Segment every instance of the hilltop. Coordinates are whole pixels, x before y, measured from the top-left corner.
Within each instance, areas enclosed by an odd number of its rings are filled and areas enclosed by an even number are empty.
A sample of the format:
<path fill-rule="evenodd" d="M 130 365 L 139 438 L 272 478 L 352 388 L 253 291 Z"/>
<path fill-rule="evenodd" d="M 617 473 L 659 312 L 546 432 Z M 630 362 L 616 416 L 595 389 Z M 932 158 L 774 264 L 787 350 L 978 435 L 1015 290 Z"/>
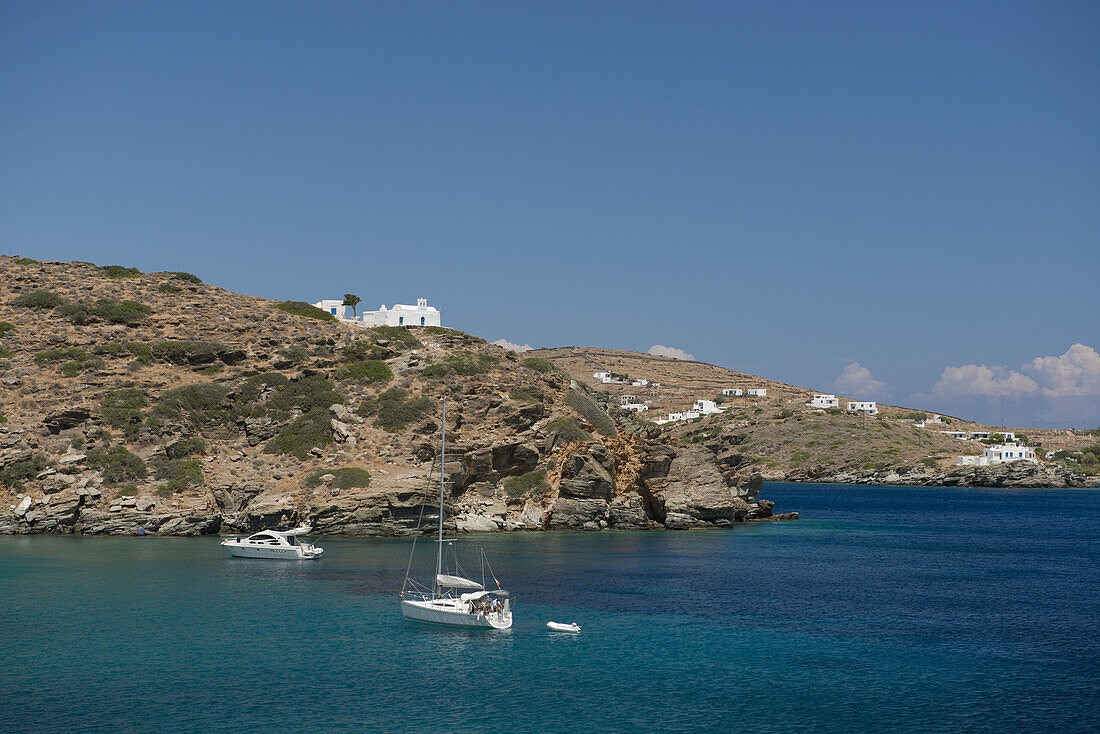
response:
<path fill-rule="evenodd" d="M 586 387 L 543 358 L 521 357 L 457 330 L 435 327 L 365 329 L 341 322 L 303 302 L 280 302 L 233 293 L 181 272 L 142 273 L 132 268 L 1 256 L 0 269 L 0 532 L 154 533 L 189 534 L 251 530 L 268 525 L 309 522 L 320 532 L 393 535 L 412 532 L 422 512 L 427 521 L 438 512 L 431 481 L 439 469 L 440 400 L 447 399 L 449 524 L 458 531 L 521 529 L 688 528 L 776 518 L 771 502 L 759 498 L 761 476 L 731 470 L 706 446 L 684 445 L 652 426 L 611 418 Z"/>
<path fill-rule="evenodd" d="M 649 404 L 649 410 L 631 419 L 646 424 L 665 413 L 688 410 L 697 399 L 714 400 L 728 409 L 725 413 L 661 425 L 662 437 L 678 446 L 708 446 L 734 476 L 760 473 L 767 480 L 842 482 L 846 483 L 990 486 L 1079 486 L 1085 479 L 1059 464 L 956 467 L 956 456 L 981 454 L 983 443 L 952 438 L 942 431 L 1011 431 L 1026 438 L 1037 452 L 1086 450 L 1096 442 L 1095 437 L 1078 435 L 1068 430 L 988 427 L 953 416 L 940 416 L 941 422 L 917 426 L 935 413 L 879 403 L 877 415 L 871 416 L 842 409 L 856 396 L 838 396 L 841 409 L 816 409 L 807 404 L 816 391 L 709 364 L 612 349 L 566 347 L 527 351 L 524 355 L 548 360 L 591 389 L 612 414 L 625 418 L 617 409 L 621 396 L 630 395 Z M 607 385 L 594 379 L 596 372 L 613 372 L 621 378 Z M 741 397 L 722 396 L 722 389 L 739 388 L 746 394 Z M 765 396 L 746 396 L 749 388 L 765 388 Z M 642 386 L 630 384 L 643 379 L 649 384 Z"/>

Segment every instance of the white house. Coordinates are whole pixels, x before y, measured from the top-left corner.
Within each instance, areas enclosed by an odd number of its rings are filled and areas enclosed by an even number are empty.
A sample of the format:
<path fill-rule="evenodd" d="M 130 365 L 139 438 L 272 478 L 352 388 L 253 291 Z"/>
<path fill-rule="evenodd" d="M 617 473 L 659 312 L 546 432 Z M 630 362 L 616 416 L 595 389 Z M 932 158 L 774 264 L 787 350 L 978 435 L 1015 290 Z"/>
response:
<path fill-rule="evenodd" d="M 1022 447 L 1012 442 L 1001 445 L 987 447 L 981 456 L 957 456 L 957 465 L 962 466 L 972 465 L 987 466 L 1018 461 L 1028 461 L 1037 464 L 1037 459 L 1034 451 L 1027 447 Z"/>
<path fill-rule="evenodd" d="M 722 390 L 722 396 L 742 397 L 744 391 L 740 388 L 727 388 Z"/>
<path fill-rule="evenodd" d="M 991 435 L 991 432 L 985 431 L 972 431 L 968 433 L 968 438 L 971 440 L 982 440 L 989 439 Z"/>
<path fill-rule="evenodd" d="M 339 320 L 346 320 L 347 307 L 343 305 L 343 299 L 326 299 L 313 304 L 315 307 L 327 312 L 334 316 Z"/>
<path fill-rule="evenodd" d="M 692 410 L 704 415 L 711 415 L 724 412 L 725 408 L 719 406 L 713 401 L 702 399 L 695 401 L 692 407 Z"/>
<path fill-rule="evenodd" d="M 631 386 L 640 387 L 645 387 L 649 385 L 649 381 L 646 379 L 636 379 L 631 382 Z"/>
<path fill-rule="evenodd" d="M 621 406 L 622 409 L 637 413 L 644 412 L 649 410 L 649 406 L 644 404 L 638 403 L 629 403 Z"/>
<path fill-rule="evenodd" d="M 748 396 L 762 397 L 767 395 L 767 391 L 766 388 L 749 388 L 747 391 Z"/>
<path fill-rule="evenodd" d="M 666 418 L 656 419 L 655 424 L 662 425 L 667 423 L 694 419 L 700 417 L 700 413 L 695 411 L 686 411 L 684 412 L 670 412 Z"/>
<path fill-rule="evenodd" d="M 847 404 L 847 411 L 860 411 L 871 415 L 875 415 L 878 413 L 876 401 L 849 401 Z"/>
<path fill-rule="evenodd" d="M 620 406 L 624 407 L 628 405 L 637 403 L 637 395 L 631 395 L 625 394 L 620 396 Z"/>
<path fill-rule="evenodd" d="M 387 326 L 441 326 L 441 314 L 437 308 L 428 305 L 426 298 L 419 298 L 416 305 L 395 304 L 390 310 L 383 303 L 377 311 L 365 311 L 352 319 L 347 319 L 347 307 L 343 305 L 343 300 L 327 299 L 317 302 L 314 306 L 331 314 L 341 321 L 348 321 L 358 326 L 366 327 Z"/>
<path fill-rule="evenodd" d="M 964 431 L 941 431 L 942 434 L 961 440 L 967 440 L 968 436 L 968 433 Z"/>
<path fill-rule="evenodd" d="M 416 305 L 396 304 L 388 310 L 384 304 L 376 311 L 363 312 L 360 317 L 360 321 L 366 326 L 441 326 L 441 316 L 438 309 L 427 305 L 427 299 L 419 298 Z"/>
<path fill-rule="evenodd" d="M 807 403 L 810 407 L 826 409 L 839 407 L 839 401 L 836 395 L 829 394 L 815 394 L 809 403 Z"/>
<path fill-rule="evenodd" d="M 607 384 L 611 383 L 613 380 L 610 373 L 606 372 L 597 372 L 593 374 L 593 378 L 597 380 L 602 383 Z"/>

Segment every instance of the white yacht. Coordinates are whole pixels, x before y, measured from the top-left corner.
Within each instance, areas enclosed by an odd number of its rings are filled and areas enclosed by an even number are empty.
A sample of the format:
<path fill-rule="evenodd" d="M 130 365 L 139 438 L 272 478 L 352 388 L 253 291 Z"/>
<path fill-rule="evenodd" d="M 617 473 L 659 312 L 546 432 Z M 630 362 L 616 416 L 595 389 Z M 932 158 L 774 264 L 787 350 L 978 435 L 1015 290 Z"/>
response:
<path fill-rule="evenodd" d="M 244 538 L 230 537 L 219 544 L 227 548 L 232 556 L 242 558 L 295 560 L 300 559 L 316 559 L 322 555 L 323 549 L 298 540 L 297 536 L 306 534 L 311 530 L 311 526 L 306 525 L 287 530 L 267 529 Z"/>
<path fill-rule="evenodd" d="M 440 498 L 435 581 L 428 587 L 411 580 L 408 571 L 399 598 L 403 617 L 408 620 L 455 627 L 494 629 L 509 629 L 512 625 L 511 600 L 507 591 L 500 589 L 500 583 L 494 579 L 497 590 L 486 590 L 484 579 L 481 583 L 462 576 L 458 571 L 455 559 L 456 573 L 443 573 L 444 544 L 453 549 L 453 540 L 443 537 L 445 443 L 446 400 L 443 404 L 443 433 L 440 461 Z M 416 541 L 415 535 L 409 565 L 410 570 Z M 483 574 L 487 563 L 482 553 Z"/>

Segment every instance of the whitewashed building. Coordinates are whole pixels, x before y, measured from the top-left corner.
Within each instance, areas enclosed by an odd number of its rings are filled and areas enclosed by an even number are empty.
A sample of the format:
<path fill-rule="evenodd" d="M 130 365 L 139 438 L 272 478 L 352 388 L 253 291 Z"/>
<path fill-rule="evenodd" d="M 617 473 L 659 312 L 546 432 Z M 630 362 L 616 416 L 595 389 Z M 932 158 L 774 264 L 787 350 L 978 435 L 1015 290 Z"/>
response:
<path fill-rule="evenodd" d="M 396 304 L 388 310 L 384 304 L 376 311 L 362 312 L 360 320 L 364 326 L 441 326 L 441 316 L 438 309 L 427 304 L 427 299 L 419 298 L 415 306 L 402 304 Z"/>
<path fill-rule="evenodd" d="M 876 401 L 849 401 L 847 404 L 847 410 L 863 412 L 871 415 L 875 415 L 878 413 Z"/>
<path fill-rule="evenodd" d="M 839 407 L 839 401 L 836 395 L 829 394 L 815 394 L 809 403 L 806 404 L 811 407 L 825 409 Z"/>
<path fill-rule="evenodd" d="M 719 406 L 713 401 L 701 399 L 695 402 L 692 407 L 692 411 L 698 412 L 699 414 L 706 415 L 711 415 L 724 412 L 725 408 Z"/>
<path fill-rule="evenodd" d="M 326 299 L 313 304 L 317 308 L 331 314 L 341 321 L 346 320 L 347 307 L 343 305 L 343 299 Z"/>
<path fill-rule="evenodd" d="M 630 386 L 639 387 L 645 387 L 649 385 L 649 381 L 643 378 L 639 378 L 632 381 Z"/>
<path fill-rule="evenodd" d="M 722 390 L 722 396 L 741 397 L 743 394 L 743 390 L 740 388 L 727 388 Z"/>
<path fill-rule="evenodd" d="M 613 378 L 609 372 L 597 372 L 593 374 L 593 378 L 604 384 L 608 384 L 612 382 Z"/>
<path fill-rule="evenodd" d="M 366 311 L 349 319 L 347 315 L 347 307 L 343 305 L 343 299 L 325 299 L 312 305 L 331 314 L 341 321 L 349 322 L 355 325 L 364 327 L 389 326 L 441 326 L 441 314 L 437 308 L 428 305 L 426 298 L 419 298 L 416 305 L 397 304 L 388 309 L 383 303 L 377 311 Z"/>
<path fill-rule="evenodd" d="M 667 418 L 660 418 L 655 421 L 659 426 L 667 423 L 694 419 L 699 418 L 701 414 L 695 411 L 685 411 L 683 412 L 670 412 L 667 416 Z"/>
<path fill-rule="evenodd" d="M 975 465 L 980 466 L 988 466 L 1019 461 L 1028 461 L 1034 463 L 1038 461 L 1034 451 L 1027 447 L 1020 446 L 1014 443 L 1005 443 L 1007 444 L 987 447 L 981 456 L 957 456 L 957 466 Z"/>
<path fill-rule="evenodd" d="M 620 396 L 620 406 L 624 407 L 630 404 L 634 404 L 638 402 L 636 395 L 625 394 Z"/>
<path fill-rule="evenodd" d="M 964 431 L 941 431 L 942 434 L 947 435 L 953 438 L 960 440 L 968 440 L 968 433 Z"/>
<path fill-rule="evenodd" d="M 766 388 L 750 388 L 746 391 L 748 396 L 757 397 L 762 397 L 767 395 L 767 391 Z"/>
<path fill-rule="evenodd" d="M 629 403 L 621 406 L 622 409 L 633 412 L 637 413 L 644 412 L 649 410 L 649 406 L 641 403 Z"/>

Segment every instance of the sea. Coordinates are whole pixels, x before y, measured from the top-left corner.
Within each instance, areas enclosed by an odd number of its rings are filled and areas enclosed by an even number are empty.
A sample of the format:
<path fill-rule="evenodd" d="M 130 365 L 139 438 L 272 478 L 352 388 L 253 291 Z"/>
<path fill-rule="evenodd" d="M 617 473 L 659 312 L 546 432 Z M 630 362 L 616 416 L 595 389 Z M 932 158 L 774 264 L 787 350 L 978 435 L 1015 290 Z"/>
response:
<path fill-rule="evenodd" d="M 411 540 L 321 537 L 322 561 L 280 562 L 229 559 L 216 538 L 23 536 L 0 538 L 0 731 L 5 732 L 650 732 L 1100 732 L 1100 490 L 965 489 L 769 484 L 762 493 L 781 511 L 799 511 L 802 519 L 701 531 L 514 533 L 463 538 L 454 547 L 479 575 L 478 548 L 484 548 L 494 576 L 515 598 L 512 630 L 464 631 L 405 622 L 396 601 L 410 557 Z M 433 544 L 421 542 L 412 563 L 413 576 L 431 578 Z M 547 621 L 578 623 L 580 634 L 550 631 Z"/>

